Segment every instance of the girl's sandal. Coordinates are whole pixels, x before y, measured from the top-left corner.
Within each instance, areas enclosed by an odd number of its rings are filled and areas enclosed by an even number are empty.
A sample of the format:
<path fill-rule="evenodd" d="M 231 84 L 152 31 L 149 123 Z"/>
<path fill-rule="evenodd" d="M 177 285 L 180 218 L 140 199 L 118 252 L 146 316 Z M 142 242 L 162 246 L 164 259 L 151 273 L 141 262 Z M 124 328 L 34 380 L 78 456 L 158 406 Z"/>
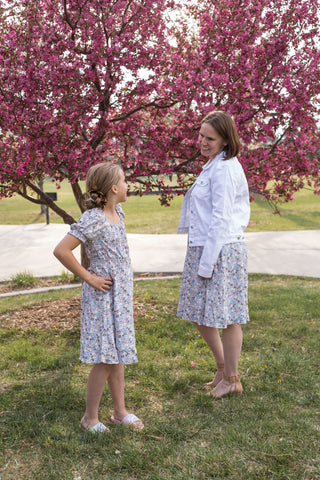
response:
<path fill-rule="evenodd" d="M 90 433 L 95 434 L 105 433 L 110 432 L 109 428 L 105 426 L 102 422 L 99 422 L 90 428 L 86 428 L 81 422 L 80 424 L 80 428 Z"/>
<path fill-rule="evenodd" d="M 221 380 L 223 379 L 224 366 L 223 362 L 222 364 L 217 363 L 217 370 L 214 378 L 212 381 L 205 383 L 205 386 L 212 387 L 216 387 Z"/>
<path fill-rule="evenodd" d="M 223 378 L 219 383 L 213 390 L 212 392 L 212 396 L 216 399 L 220 399 L 228 395 L 241 395 L 243 390 L 243 388 L 239 378 L 239 375 L 233 375 L 235 376 L 226 377 L 228 376 L 223 376 Z"/>
<path fill-rule="evenodd" d="M 132 427 L 136 430 L 141 430 L 145 427 L 144 426 L 141 420 L 133 414 L 128 414 L 121 420 L 119 420 L 115 418 L 112 416 L 110 421 L 116 424 L 132 425 Z"/>

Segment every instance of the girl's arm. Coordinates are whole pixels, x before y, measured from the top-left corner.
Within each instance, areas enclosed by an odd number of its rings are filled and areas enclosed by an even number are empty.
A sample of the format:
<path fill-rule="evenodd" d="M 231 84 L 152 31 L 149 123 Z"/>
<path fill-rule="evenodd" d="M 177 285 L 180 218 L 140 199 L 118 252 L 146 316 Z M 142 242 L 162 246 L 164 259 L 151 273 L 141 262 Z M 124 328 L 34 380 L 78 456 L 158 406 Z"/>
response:
<path fill-rule="evenodd" d="M 113 282 L 110 277 L 102 277 L 90 272 L 81 265 L 73 254 L 73 250 L 81 244 L 80 240 L 73 236 L 74 235 L 67 234 L 60 242 L 55 248 L 53 253 L 58 260 L 69 270 L 74 274 L 81 278 L 81 279 L 95 288 L 105 293 L 111 288 Z"/>

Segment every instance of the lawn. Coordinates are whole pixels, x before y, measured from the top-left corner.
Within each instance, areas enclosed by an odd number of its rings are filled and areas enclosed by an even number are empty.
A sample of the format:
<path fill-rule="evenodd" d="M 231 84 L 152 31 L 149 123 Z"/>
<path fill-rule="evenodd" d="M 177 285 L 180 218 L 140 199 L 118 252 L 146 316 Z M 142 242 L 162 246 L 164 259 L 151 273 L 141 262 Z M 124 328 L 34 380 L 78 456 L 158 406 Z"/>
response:
<path fill-rule="evenodd" d="M 107 388 L 101 406 L 100 419 L 110 426 L 111 434 L 94 438 L 79 429 L 78 424 L 84 409 L 86 384 L 89 367 L 79 362 L 80 291 L 59 291 L 0 300 L 0 480 L 16 479 L 53 480 L 199 480 L 220 479 L 320 480 L 320 381 L 319 321 L 320 317 L 320 279 L 251 274 L 249 278 L 249 304 L 251 321 L 244 329 L 244 343 L 239 368 L 244 390 L 242 397 L 213 401 L 203 384 L 213 377 L 214 363 L 207 347 L 193 326 L 176 317 L 180 279 L 135 282 L 135 319 L 139 364 L 126 367 L 126 388 L 127 408 L 144 420 L 146 427 L 141 433 L 110 424 L 111 404 Z M 281 215 L 275 215 L 265 200 L 258 198 L 252 204 L 251 220 L 247 231 L 320 229 L 319 197 L 305 190 L 298 193 L 295 200 L 280 206 Z M 175 198 L 170 207 L 161 207 L 156 196 L 139 197 L 131 196 L 124 205 L 127 231 L 131 233 L 176 233 L 182 197 Z M 44 222 L 46 217 L 39 215 L 39 207 L 18 197 L 0 200 L 0 224 L 24 224 Z M 67 183 L 58 192 L 58 203 L 76 218 L 80 215 Z M 50 222 L 61 222 L 60 218 L 51 213 Z M 45 191 L 53 191 L 54 184 L 48 184 Z"/>
<path fill-rule="evenodd" d="M 84 409 L 86 382 L 89 367 L 79 363 L 79 292 L 56 292 L 20 298 L 19 303 L 0 301 L 0 435 L 1 439 L 0 468 L 1 479 L 70 480 L 157 480 L 233 479 L 312 480 L 320 479 L 320 388 L 319 375 L 320 361 L 319 338 L 320 302 L 320 279 L 279 276 L 249 275 L 250 322 L 244 329 L 244 344 L 239 369 L 244 388 L 242 397 L 213 401 L 203 384 L 212 378 L 214 365 L 208 349 L 193 326 L 175 316 L 180 279 L 135 282 L 135 318 L 139 363 L 126 368 L 126 395 L 128 408 L 144 420 L 146 427 L 141 433 L 110 424 L 110 396 L 106 389 L 101 406 L 101 420 L 110 426 L 111 434 L 94 438 L 79 429 L 78 424 Z M 32 307 L 38 316 L 35 322 L 27 323 Z"/>
<path fill-rule="evenodd" d="M 320 229 L 320 197 L 305 189 L 297 193 L 293 201 L 279 205 L 280 215 L 275 214 L 266 200 L 261 197 L 257 196 L 255 201 L 251 203 L 251 218 L 247 232 L 262 231 L 280 231 L 291 230 Z M 161 233 L 176 233 L 178 224 L 182 200 L 182 196 L 175 197 L 170 207 L 162 207 L 157 196 L 153 195 L 140 197 L 132 195 L 128 197 L 127 202 L 123 204 L 126 215 L 126 226 L 128 233 L 156 234 Z M 19 195 L 9 199 L 0 199 L 0 224 L 21 224 L 46 223 L 46 215 L 40 215 L 40 207 L 19 197 Z M 64 181 L 61 188 L 57 192 L 58 199 L 57 203 L 76 219 L 80 216 L 80 212 L 76 204 L 70 186 Z M 50 216 L 50 223 L 63 223 L 61 218 L 51 211 Z M 45 191 L 55 191 L 55 184 L 46 181 Z"/>

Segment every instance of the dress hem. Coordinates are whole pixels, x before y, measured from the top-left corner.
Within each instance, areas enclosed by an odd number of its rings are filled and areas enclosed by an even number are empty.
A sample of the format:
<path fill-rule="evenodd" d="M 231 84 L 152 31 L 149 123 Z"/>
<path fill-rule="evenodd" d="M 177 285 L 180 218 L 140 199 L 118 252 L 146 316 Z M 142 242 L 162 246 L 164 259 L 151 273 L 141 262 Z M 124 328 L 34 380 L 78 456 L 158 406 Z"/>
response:
<path fill-rule="evenodd" d="M 186 318 L 182 315 L 184 314 L 177 314 L 177 317 L 181 318 L 182 320 L 191 322 L 196 324 L 202 326 L 210 327 L 220 329 L 226 329 L 228 326 L 233 325 L 245 325 L 250 321 L 249 319 L 245 321 L 239 322 L 234 322 L 226 323 L 220 324 L 222 323 L 216 324 L 208 324 L 204 323 L 204 321 L 195 320 L 191 318 Z"/>
<path fill-rule="evenodd" d="M 101 363 L 111 365 L 119 365 L 117 364 L 124 365 L 128 365 L 136 363 L 138 363 L 138 360 L 126 361 L 120 361 L 116 362 L 116 361 L 100 360 L 99 361 L 85 360 L 80 357 L 80 361 L 83 363 L 88 364 L 99 364 Z"/>

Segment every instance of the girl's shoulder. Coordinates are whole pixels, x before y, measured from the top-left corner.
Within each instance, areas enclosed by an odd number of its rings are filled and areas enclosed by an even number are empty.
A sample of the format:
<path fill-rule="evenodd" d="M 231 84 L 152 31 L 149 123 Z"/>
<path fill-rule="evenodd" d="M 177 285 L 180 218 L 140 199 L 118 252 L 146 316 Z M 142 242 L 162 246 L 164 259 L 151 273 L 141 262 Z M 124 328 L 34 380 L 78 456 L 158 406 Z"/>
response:
<path fill-rule="evenodd" d="M 98 221 L 99 221 L 105 218 L 105 216 L 102 210 L 98 208 L 93 208 L 85 211 L 80 217 L 78 221 L 78 223 L 81 222 L 92 221 L 96 219 Z"/>
<path fill-rule="evenodd" d="M 92 240 L 98 236 L 102 232 L 106 225 L 106 218 L 103 212 L 97 208 L 93 208 L 95 209 L 86 210 L 80 217 L 77 223 L 73 224 L 70 229 L 70 233 L 74 235 L 82 241 Z"/>

